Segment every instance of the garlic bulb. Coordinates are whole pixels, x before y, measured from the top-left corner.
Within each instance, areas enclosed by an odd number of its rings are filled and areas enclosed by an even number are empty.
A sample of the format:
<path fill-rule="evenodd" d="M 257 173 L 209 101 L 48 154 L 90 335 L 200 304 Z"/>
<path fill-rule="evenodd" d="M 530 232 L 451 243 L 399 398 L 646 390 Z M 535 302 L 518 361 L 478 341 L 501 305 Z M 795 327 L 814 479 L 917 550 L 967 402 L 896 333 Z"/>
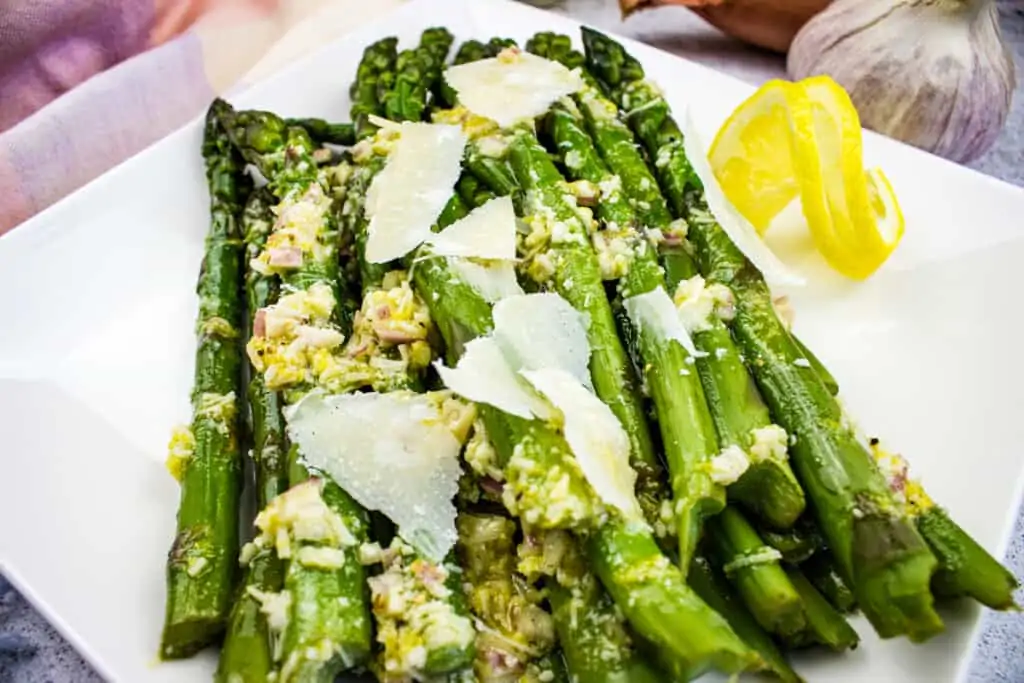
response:
<path fill-rule="evenodd" d="M 846 88 L 866 127 L 960 163 L 982 155 L 994 142 L 1006 119 L 1015 83 L 1013 58 L 1001 39 L 997 9 L 993 0 L 837 0 L 806 24 L 797 35 L 788 54 L 788 73 L 794 80 L 825 73 Z"/>

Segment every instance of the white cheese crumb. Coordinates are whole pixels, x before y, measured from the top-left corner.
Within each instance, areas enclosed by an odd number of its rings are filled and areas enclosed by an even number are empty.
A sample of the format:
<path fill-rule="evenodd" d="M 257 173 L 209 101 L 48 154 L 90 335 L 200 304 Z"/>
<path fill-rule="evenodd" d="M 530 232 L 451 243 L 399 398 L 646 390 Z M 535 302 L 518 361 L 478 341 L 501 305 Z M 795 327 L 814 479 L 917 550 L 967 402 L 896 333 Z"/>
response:
<path fill-rule="evenodd" d="M 805 368 L 810 368 L 811 364 L 809 360 L 805 358 L 798 358 L 793 361 L 793 365 L 798 367 Z"/>
<path fill-rule="evenodd" d="M 267 626 L 274 634 L 281 634 L 287 626 L 289 619 L 289 613 L 291 606 L 291 594 L 288 590 L 277 593 L 261 591 L 254 586 L 246 586 L 246 592 L 260 604 L 260 610 L 267 618 Z"/>
<path fill-rule="evenodd" d="M 710 462 L 710 477 L 716 484 L 727 486 L 737 481 L 749 467 L 750 462 L 746 453 L 739 446 L 731 445 L 726 448 L 718 455 L 712 458 Z"/>
<path fill-rule="evenodd" d="M 345 565 L 345 553 L 340 549 L 322 546 L 302 546 L 296 554 L 296 559 L 303 566 L 327 570 L 338 569 Z"/>
<path fill-rule="evenodd" d="M 754 462 L 768 460 L 786 461 L 787 457 L 787 444 L 790 440 L 785 430 L 777 425 L 771 424 L 764 427 L 751 429 L 752 443 L 749 449 L 749 454 Z"/>
<path fill-rule="evenodd" d="M 782 559 L 782 555 L 777 549 L 765 546 L 753 552 L 738 556 L 723 566 L 723 572 L 728 575 L 745 568 L 762 564 L 766 564 L 778 562 Z"/>
<path fill-rule="evenodd" d="M 697 275 L 679 283 L 674 294 L 674 301 L 684 326 L 689 333 L 699 332 L 709 328 L 712 315 L 718 315 L 723 319 L 731 319 L 734 303 L 731 290 L 720 284 L 707 285 L 703 277 Z"/>

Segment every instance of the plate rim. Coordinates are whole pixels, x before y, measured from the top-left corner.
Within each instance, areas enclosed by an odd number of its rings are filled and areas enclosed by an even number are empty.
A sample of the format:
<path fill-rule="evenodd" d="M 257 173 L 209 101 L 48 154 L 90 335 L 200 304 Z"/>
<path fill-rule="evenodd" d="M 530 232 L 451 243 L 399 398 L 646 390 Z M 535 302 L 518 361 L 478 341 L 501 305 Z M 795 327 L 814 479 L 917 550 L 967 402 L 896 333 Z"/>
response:
<path fill-rule="evenodd" d="M 363 41 L 366 34 L 376 34 L 383 25 L 406 13 L 416 14 L 420 6 L 437 5 L 440 13 L 477 13 L 487 4 L 499 12 L 509 11 L 546 17 L 553 12 L 512 0 L 409 0 L 352 30 L 324 43 L 315 49 L 257 80 L 247 83 L 240 89 L 216 95 L 234 100 L 247 97 L 252 90 L 273 80 L 284 79 L 316 61 L 321 53 L 341 43 Z M 50 232 L 58 229 L 55 224 L 46 225 L 51 214 L 77 202 L 85 195 L 108 183 L 114 182 L 164 145 L 173 145 L 173 140 L 195 133 L 194 127 L 206 116 L 203 111 L 32 216 L 0 236 L 0 255 L 18 245 L 31 245 L 43 239 Z M 31 581 L 18 570 L 12 558 L 0 558 L 0 572 L 19 593 L 75 650 L 105 680 L 117 680 L 110 667 L 82 634 L 65 620 L 32 585 Z M 964 174 L 1001 192 L 1014 192 L 1024 195 L 1024 188 L 969 167 L 961 165 L 886 136 L 864 129 L 865 138 L 880 138 L 921 158 L 923 163 L 945 166 L 948 172 Z M 720 79 L 727 79 L 753 92 L 756 86 L 715 68 L 620 34 L 615 30 L 596 26 L 561 13 L 555 13 L 559 21 L 580 27 L 591 26 L 642 52 L 655 51 L 667 58 L 678 60 Z M 993 554 L 1004 564 L 1013 539 L 1017 518 L 1024 513 L 1024 461 L 1016 474 L 1012 506 L 1004 512 L 999 543 Z M 979 605 L 954 678 L 957 683 L 966 681 L 983 635 L 988 608 Z M 26 381 L 16 376 L 2 379 L 13 382 Z M 153 661 L 158 662 L 157 653 L 153 653 Z"/>

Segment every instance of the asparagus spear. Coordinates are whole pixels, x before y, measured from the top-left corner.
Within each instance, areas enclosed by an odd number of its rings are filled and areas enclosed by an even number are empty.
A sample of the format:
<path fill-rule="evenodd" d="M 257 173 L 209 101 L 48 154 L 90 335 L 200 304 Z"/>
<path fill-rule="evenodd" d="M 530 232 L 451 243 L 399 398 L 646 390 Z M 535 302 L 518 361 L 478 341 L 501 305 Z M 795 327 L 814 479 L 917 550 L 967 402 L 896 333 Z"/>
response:
<path fill-rule="evenodd" d="M 782 532 L 763 527 L 758 527 L 757 531 L 766 544 L 779 551 L 784 561 L 790 564 L 797 565 L 801 564 L 817 554 L 825 552 L 824 543 L 813 523 L 807 516 L 803 516 L 789 529 Z"/>
<path fill-rule="evenodd" d="M 786 460 L 785 443 L 764 443 L 780 438 L 720 316 L 727 316 L 732 309 L 725 300 L 698 313 L 685 315 L 698 349 L 707 355 L 696 360 L 699 377 L 688 369 L 695 360 L 682 350 L 665 352 L 650 335 L 631 333 L 638 340 L 639 367 L 650 368 L 645 377 L 656 403 L 670 470 L 673 462 L 700 463 L 715 455 L 719 440 L 723 447 L 738 446 L 755 462 L 729 489 L 730 498 L 741 503 L 779 528 L 789 527 L 805 507 L 804 496 Z M 617 115 L 617 106 L 602 94 L 594 78 L 584 71 L 587 84 L 574 98 L 578 108 L 564 104 L 556 105 L 548 116 L 547 127 L 571 176 L 611 189 L 621 187 L 621 192 L 603 193 L 596 210 L 605 227 L 593 238 L 608 277 L 618 277 L 618 292 L 622 299 L 661 288 L 674 292 L 681 280 L 696 276 L 695 268 L 683 277 L 678 263 L 667 282 L 648 234 L 667 244 L 677 244 L 685 237 L 685 223 L 673 220 L 665 201 L 627 125 Z M 542 32 L 532 39 L 527 48 L 573 69 L 583 64 L 585 57 L 573 49 L 568 36 Z M 676 246 L 677 260 L 688 259 L 681 247 Z M 700 291 L 698 299 L 713 297 L 713 290 Z M 685 425 L 700 426 L 680 433 Z M 689 311 L 702 302 L 691 301 Z M 717 440 L 706 435 L 717 430 Z"/>
<path fill-rule="evenodd" d="M 601 506 L 573 462 L 571 453 L 563 437 L 546 424 L 510 416 L 487 406 L 478 407 L 498 455 L 498 464 L 506 474 L 506 500 L 527 524 L 540 528 L 566 528 L 578 532 L 595 529 L 586 546 L 590 565 L 630 624 L 642 638 L 653 643 L 667 671 L 673 676 L 688 677 L 712 666 L 731 673 L 759 665 L 759 660 L 735 636 L 724 620 L 706 606 L 685 586 L 682 575 L 660 552 L 650 530 L 642 525 L 625 523 L 613 516 L 599 525 Z M 418 292 L 429 307 L 451 357 L 460 354 L 466 342 L 488 333 L 492 326 L 490 306 L 477 292 L 458 278 L 445 259 L 427 258 L 419 261 L 413 274 Z M 558 484 L 564 478 L 568 485 Z"/>
<path fill-rule="evenodd" d="M 664 676 L 640 656 L 627 632 L 621 615 L 594 575 L 587 569 L 586 562 L 576 541 L 566 532 L 557 531 L 538 534 L 527 534 L 519 548 L 519 566 L 529 579 L 542 581 L 551 605 L 554 623 L 572 680 L 605 683 L 635 681 L 643 683 L 662 680 Z"/>
<path fill-rule="evenodd" d="M 631 465 L 650 482 L 659 469 L 642 404 L 638 383 L 617 334 L 615 321 L 601 282 L 600 266 L 588 239 L 588 216 L 579 213 L 562 177 L 534 135 L 525 129 L 511 133 L 508 151 L 510 163 L 517 180 L 524 191 L 524 216 L 532 232 L 524 238 L 522 251 L 524 272 L 539 286 L 552 288 L 588 319 L 587 333 L 592 350 L 590 368 L 597 396 L 607 403 L 622 424 L 630 440 Z"/>
<path fill-rule="evenodd" d="M 472 612 L 482 623 L 477 639 L 477 658 L 473 667 L 480 680 L 515 680 L 556 648 L 556 635 L 551 614 L 541 607 L 543 596 L 516 569 L 515 536 L 517 528 L 515 522 L 502 516 L 487 514 L 460 513 L 457 519 L 459 540 L 458 551 L 465 574 Z"/>
<path fill-rule="evenodd" d="M 509 156 L 517 185 L 524 189 L 523 210 L 534 214 L 527 219 L 534 225 L 535 234 L 526 239 L 528 251 L 545 246 L 551 241 L 551 230 L 565 227 L 572 232 L 565 242 L 552 246 L 552 253 L 534 253 L 527 261 L 527 269 L 536 285 L 551 285 L 588 318 L 588 337 L 592 347 L 591 370 L 598 396 L 608 403 L 630 436 L 632 465 L 645 475 L 660 470 L 647 427 L 634 377 L 616 332 L 611 310 L 602 287 L 596 258 L 586 241 L 586 230 L 577 214 L 575 205 L 567 202 L 565 182 L 535 137 L 527 131 L 501 133 L 492 122 L 489 126 L 463 111 L 439 112 L 434 118 L 462 124 L 472 137 L 469 158 L 492 156 L 480 150 L 487 144 L 498 144 Z M 506 194 L 507 186 L 475 173 L 495 194 Z M 660 501 L 652 501 L 649 495 L 643 496 L 647 511 L 653 517 L 660 515 Z M 645 476 L 642 492 L 651 488 L 652 476 Z"/>
<path fill-rule="evenodd" d="M 250 359 L 263 376 L 268 390 L 281 390 L 287 402 L 296 401 L 312 388 L 322 387 L 330 391 L 350 388 L 342 370 L 345 362 L 333 354 L 344 336 L 337 311 L 339 284 L 337 254 L 338 240 L 326 187 L 326 176 L 318 170 L 310 154 L 314 144 L 302 128 L 286 126 L 280 118 L 264 112 L 231 112 L 228 104 L 222 103 L 232 139 L 249 161 L 259 167 L 279 201 L 278 220 L 262 253 L 252 261 L 253 267 L 268 274 L 279 274 L 288 291 L 289 305 L 309 311 L 308 324 L 316 328 L 332 372 L 321 372 L 311 365 L 308 354 L 297 358 L 279 351 L 291 341 L 288 325 L 275 332 L 265 321 L 273 314 L 273 307 L 257 312 L 249 351 Z M 287 620 L 282 629 L 282 664 L 279 680 L 285 681 L 332 676 L 345 668 L 364 662 L 369 655 L 371 634 L 363 567 L 358 562 L 355 547 L 367 538 L 366 512 L 330 479 L 313 477 L 300 462 L 297 447 L 289 451 L 289 490 L 273 501 L 256 519 L 262 533 L 255 548 L 275 546 L 279 556 L 289 559 L 282 594 L 262 596 L 263 609 L 287 604 Z M 345 527 L 346 533 L 325 538 L 304 538 L 288 524 L 284 511 L 293 498 L 309 501 L 338 527 Z M 312 214 L 319 220 L 313 241 L 299 240 L 289 218 L 297 212 L 304 216 Z M 283 532 L 292 541 L 283 547 L 275 541 Z M 330 561 L 314 560 L 328 554 Z"/>
<path fill-rule="evenodd" d="M 843 614 L 850 613 L 856 609 L 856 599 L 854 595 L 837 571 L 834 561 L 827 549 L 821 549 L 800 565 L 800 570 L 814 586 L 828 601 L 836 610 Z"/>
<path fill-rule="evenodd" d="M 350 146 L 356 141 L 355 126 L 351 123 L 336 123 L 316 118 L 290 118 L 285 120 L 286 126 L 297 126 L 303 128 L 316 143 L 321 144 L 326 143 L 345 146 Z"/>
<path fill-rule="evenodd" d="M 375 68 L 382 74 L 394 72 L 394 86 L 380 94 L 382 102 L 373 113 L 381 113 L 395 121 L 419 121 L 426 110 L 428 92 L 432 86 L 440 80 L 443 62 L 453 38 L 445 29 L 429 28 L 423 32 L 417 49 L 404 51 L 387 65 L 382 57 L 367 50 L 358 69 L 356 82 L 363 78 L 363 73 Z M 386 141 L 366 138 L 363 144 L 365 149 L 357 150 L 356 157 L 358 164 L 352 180 L 353 188 L 343 212 L 349 222 L 346 227 L 355 237 L 356 247 L 359 252 L 364 251 L 368 233 L 369 220 L 363 210 L 366 194 L 374 177 L 383 169 L 386 161 Z M 388 264 L 375 264 L 360 258 L 358 262 L 364 288 L 370 285 L 380 286 L 389 268 Z M 352 117 L 356 120 L 359 110 L 370 110 L 369 99 L 353 104 Z"/>
<path fill-rule="evenodd" d="M 1016 578 L 950 518 L 947 512 L 933 502 L 919 482 L 910 477 L 908 463 L 900 456 L 883 449 L 877 439 L 871 439 L 869 443 L 873 455 L 893 492 L 939 561 L 939 568 L 932 580 L 932 588 L 937 595 L 944 597 L 969 596 L 993 609 L 1003 610 L 1015 607 L 1013 593 L 1018 585 Z"/>
<path fill-rule="evenodd" d="M 687 160 L 680 133 L 658 91 L 643 78 L 643 69 L 620 45 L 594 30 L 583 28 L 588 64 L 609 90 L 615 93 L 633 128 L 653 160 L 656 173 L 675 213 L 689 219 L 689 234 L 706 279 L 731 288 L 737 311 L 730 327 L 776 420 L 797 440 L 791 450 L 794 466 L 817 514 L 820 525 L 845 577 L 853 587 L 863 610 L 883 638 L 906 634 L 914 640 L 925 640 L 943 629 L 941 618 L 935 613 L 929 583 L 938 562 L 906 514 L 898 509 L 885 482 L 866 450 L 846 425 L 840 408 L 816 372 L 808 365 L 775 313 L 769 291 L 760 273 L 731 242 L 707 210 L 702 188 Z"/>
<path fill-rule="evenodd" d="M 802 353 L 804 358 L 810 363 L 811 367 L 817 374 L 832 396 L 837 396 L 839 392 L 839 386 L 836 379 L 816 355 L 790 330 L 791 337 L 798 350 Z"/>
<path fill-rule="evenodd" d="M 264 553 L 251 559 L 246 569 L 244 581 L 233 606 L 220 656 L 216 679 L 224 683 L 234 680 L 264 680 L 275 668 L 270 631 L 258 595 L 280 592 L 283 583 L 284 563 L 272 553 Z M 252 454 L 256 472 L 256 500 L 258 509 L 262 509 L 287 489 L 287 439 L 279 394 L 267 389 L 260 372 L 252 371 L 248 391 L 251 414 Z M 250 195 L 242 219 L 245 237 L 246 261 L 257 258 L 264 247 L 274 221 L 271 209 L 274 204 L 273 195 L 261 190 Z M 245 275 L 248 309 L 254 313 L 277 300 L 279 284 L 273 279 L 247 266 Z"/>
<path fill-rule="evenodd" d="M 545 119 L 545 129 L 568 173 L 589 200 L 594 192 L 600 195 L 596 210 L 603 229 L 592 234 L 602 278 L 619 280 L 614 305 L 621 309 L 622 299 L 664 288 L 664 280 L 654 247 L 638 228 L 641 222 L 633 206 L 646 205 L 644 223 L 653 228 L 663 227 L 654 222 L 657 203 L 660 199 L 653 179 L 645 183 L 646 165 L 637 152 L 628 129 L 614 125 L 613 121 L 598 121 L 588 134 L 581 113 L 570 100 L 555 104 Z M 714 428 L 706 409 L 699 380 L 688 369 L 693 361 L 682 346 L 649 330 L 632 330 L 637 352 L 636 366 L 640 368 L 657 412 L 664 452 L 672 478 L 679 550 L 687 565 L 700 534 L 702 519 L 722 508 L 723 496 L 707 471 L 707 463 L 717 449 Z M 657 518 L 660 501 L 669 498 L 662 489 L 662 468 L 656 457 L 650 457 L 639 442 L 633 465 L 638 473 L 637 491 L 650 520 Z M 542 56 L 558 55 L 559 36 L 538 33 L 526 47 Z M 562 51 L 569 67 L 573 53 Z"/>
<path fill-rule="evenodd" d="M 380 82 L 383 74 L 393 73 L 393 66 L 397 58 L 397 37 L 388 37 L 377 41 L 366 47 L 357 70 L 357 75 L 350 89 L 350 96 L 352 100 L 351 116 L 356 140 L 362 140 L 372 135 L 377 127 L 368 120 L 371 115 L 383 115 L 383 110 L 379 96 Z"/>
<path fill-rule="evenodd" d="M 808 623 L 806 633 L 783 637 L 791 646 L 798 647 L 813 644 L 820 644 L 838 652 L 856 648 L 859 641 L 859 636 L 842 616 L 820 594 L 800 571 L 794 568 L 787 568 L 785 572 L 800 595 Z"/>
<path fill-rule="evenodd" d="M 456 672 L 470 665 L 474 657 L 473 628 L 466 614 L 459 567 L 452 558 L 439 565 L 420 556 L 400 539 L 395 539 L 383 574 L 370 580 L 375 614 L 378 625 L 378 640 L 383 646 L 384 676 L 436 676 Z M 380 392 L 401 388 L 423 388 L 423 372 L 432 358 L 428 337 L 431 328 L 429 312 L 411 290 L 408 273 L 385 264 L 370 264 L 364 255 L 370 219 L 363 210 L 355 221 L 355 253 L 362 276 L 362 307 L 356 318 L 356 330 L 350 345 L 375 358 L 387 357 L 392 362 L 388 380 L 375 386 Z M 426 29 L 416 50 L 404 51 L 397 57 L 394 87 L 383 95 L 385 113 L 395 121 L 417 120 L 425 113 L 429 90 L 440 77 L 441 66 L 453 39 L 445 29 Z M 429 610 L 432 626 L 412 618 L 389 597 L 396 593 L 416 596 L 425 614 Z M 382 130 L 370 144 L 380 150 L 369 162 L 375 168 L 382 168 L 386 160 L 386 146 L 378 143 L 391 133 Z M 431 577 L 445 577 L 446 591 L 431 591 Z"/>
<path fill-rule="evenodd" d="M 790 465 L 786 432 L 774 423 L 753 379 L 743 361 L 741 351 L 730 334 L 727 324 L 734 312 L 731 291 L 719 286 L 705 287 L 692 258 L 683 246 L 665 246 L 662 250 L 662 261 L 665 265 L 668 287 L 676 293 L 676 301 L 684 311 L 686 306 L 701 307 L 702 299 L 710 298 L 723 314 L 707 316 L 701 328 L 694 331 L 694 344 L 707 355 L 697 358 L 697 367 L 719 436 L 723 444 L 739 446 L 751 461 L 750 467 L 728 491 L 729 497 L 764 521 L 768 526 L 782 530 L 790 528 L 804 511 L 806 503 L 804 494 Z"/>
<path fill-rule="evenodd" d="M 771 633 L 784 637 L 791 637 L 803 631 L 807 625 L 800 597 L 780 566 L 781 554 L 775 549 L 765 545 L 749 522 L 734 508 L 728 507 L 708 522 L 708 540 L 727 578 L 743 599 L 745 604 L 762 628 Z"/>
<path fill-rule="evenodd" d="M 724 578 L 704 556 L 696 556 L 692 564 L 688 577 L 689 584 L 706 603 L 725 618 L 736 633 L 752 648 L 756 650 L 772 672 L 784 683 L 801 683 L 803 679 L 794 671 L 785 657 L 773 640 L 758 624 Z"/>
<path fill-rule="evenodd" d="M 425 30 L 416 49 L 403 51 L 397 56 L 394 86 L 384 95 L 382 103 L 385 117 L 397 121 L 419 121 L 426 111 L 428 94 L 432 86 L 440 77 L 443 64 L 454 37 L 444 28 L 431 28 Z"/>
<path fill-rule="evenodd" d="M 243 246 L 239 219 L 248 185 L 241 173 L 242 162 L 226 137 L 219 108 L 215 105 L 207 112 L 203 148 L 211 199 L 211 218 L 203 264 L 197 287 L 200 304 L 191 426 L 178 430 L 172 438 L 168 467 L 181 484 L 176 536 L 168 557 L 166 613 L 160 652 L 165 659 L 188 657 L 209 644 L 223 631 L 234 594 L 238 540 L 238 506 L 241 470 L 240 375 L 242 355 L 238 339 L 245 314 L 241 295 Z"/>

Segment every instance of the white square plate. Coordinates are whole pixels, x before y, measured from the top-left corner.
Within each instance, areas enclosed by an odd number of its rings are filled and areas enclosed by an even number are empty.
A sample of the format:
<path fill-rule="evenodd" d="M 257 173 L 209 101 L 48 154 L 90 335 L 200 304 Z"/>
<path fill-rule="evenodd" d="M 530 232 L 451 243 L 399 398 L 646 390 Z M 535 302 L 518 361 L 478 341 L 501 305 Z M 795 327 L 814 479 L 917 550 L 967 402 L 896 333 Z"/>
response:
<path fill-rule="evenodd" d="M 5 572 L 108 679 L 134 683 L 211 680 L 214 652 L 180 663 L 155 663 L 164 602 L 164 559 L 173 535 L 178 489 L 162 465 L 171 424 L 187 420 L 193 361 L 194 286 L 207 224 L 207 194 L 200 155 L 201 124 L 195 121 L 0 239 L 0 482 L 0 562 Z M 877 136 L 866 136 L 867 160 L 885 168 L 902 201 L 908 224 L 905 242 L 884 269 L 864 285 L 824 278 L 792 294 L 800 334 L 838 376 L 847 405 L 867 429 L 906 453 L 931 491 L 983 545 L 1001 554 L 1020 497 L 1024 369 L 1017 350 L 1024 328 L 1019 311 L 1019 276 L 1024 250 L 1019 218 L 1024 212 L 1023 191 Z M 506 35 L 522 40 L 540 29 L 579 35 L 577 22 L 512 3 L 489 0 L 417 0 L 253 87 L 235 100 L 237 106 L 348 120 L 348 85 L 365 44 L 393 33 L 410 46 L 427 26 L 445 25 L 461 39 Z M 976 608 L 947 612 L 949 631 L 926 645 L 878 641 L 862 618 L 855 621 L 863 646 L 845 657 L 801 658 L 798 666 L 811 681 L 951 681 L 963 667 L 978 622 Z M 709 141 L 726 114 L 752 90 L 739 81 L 639 44 L 625 40 L 680 113 L 688 103 L 701 130 Z"/>

